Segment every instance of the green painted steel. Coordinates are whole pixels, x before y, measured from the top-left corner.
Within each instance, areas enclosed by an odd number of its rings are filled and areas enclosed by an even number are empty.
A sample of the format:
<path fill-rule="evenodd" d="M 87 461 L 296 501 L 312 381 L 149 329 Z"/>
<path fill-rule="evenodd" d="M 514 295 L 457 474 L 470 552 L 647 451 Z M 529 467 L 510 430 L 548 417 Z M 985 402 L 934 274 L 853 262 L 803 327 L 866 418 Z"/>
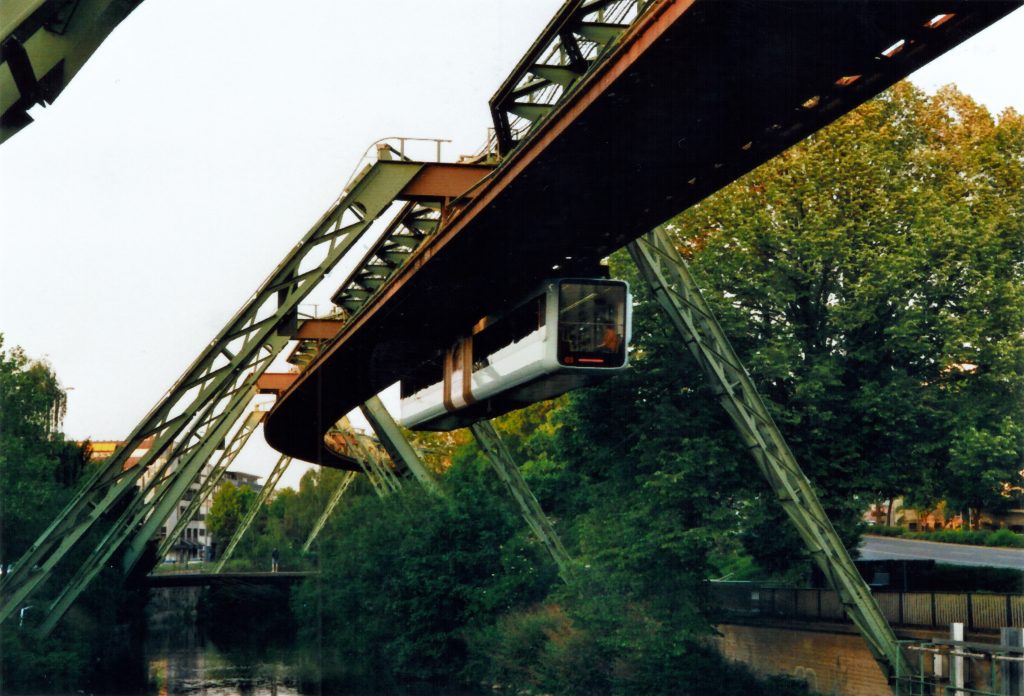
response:
<path fill-rule="evenodd" d="M 493 468 L 519 506 L 521 515 L 552 557 L 563 580 L 569 583 L 574 576 L 571 558 L 549 520 L 521 474 L 510 452 L 491 423 L 485 420 L 476 422 L 469 428 L 485 453 Z"/>
<path fill-rule="evenodd" d="M 379 398 L 375 396 L 360 407 L 385 449 L 395 462 L 403 462 L 410 471 L 424 487 L 432 492 L 440 494 L 439 488 L 424 466 Z M 331 431 L 344 435 L 349 447 L 348 454 L 356 458 L 378 496 L 382 497 L 399 489 L 400 481 L 390 467 L 373 453 L 374 445 L 354 431 L 346 419 L 342 419 Z M 308 550 L 348 488 L 354 480 L 356 472 L 348 472 L 332 495 L 320 517 L 317 521 L 303 547 L 304 553 Z"/>
<path fill-rule="evenodd" d="M 357 474 L 353 471 L 348 471 L 344 475 L 341 481 L 328 501 L 322 513 L 314 525 L 307 539 L 302 548 L 303 553 L 308 552 L 311 546 L 324 527 L 327 521 L 352 483 L 355 479 Z"/>
<path fill-rule="evenodd" d="M 629 253 L 657 299 L 706 375 L 720 402 L 731 417 L 742 439 L 774 491 L 814 559 L 838 594 L 847 614 L 860 631 L 887 678 L 892 682 L 897 674 L 910 674 L 909 665 L 893 632 L 821 506 L 816 494 L 770 415 L 746 370 L 736 355 L 666 230 L 658 228 L 628 246 Z"/>
<path fill-rule="evenodd" d="M 238 394 L 216 420 L 215 425 L 202 439 L 200 445 L 187 455 L 172 456 L 172 462 L 176 464 L 173 475 L 153 497 L 151 513 L 140 523 L 132 541 L 128 544 L 122 563 L 125 573 L 130 572 L 141 557 L 149 540 L 153 538 L 190 487 L 199 480 L 203 469 L 218 447 L 226 438 L 232 428 L 249 407 L 256 392 L 255 387 L 256 375 L 252 374 L 246 382 L 246 389 Z"/>
<path fill-rule="evenodd" d="M 570 0 L 564 4 L 489 101 L 493 121 L 497 156 L 504 158 L 532 133 L 574 89 L 585 75 L 607 55 L 623 33 L 655 3 L 651 0 Z"/>
<path fill-rule="evenodd" d="M 347 311 L 350 317 L 357 315 L 364 307 L 369 305 L 376 292 L 402 267 L 408 259 L 437 229 L 440 223 L 440 210 L 438 206 L 427 203 L 408 202 L 359 263 L 342 283 L 332 298 L 332 302 Z"/>
<path fill-rule="evenodd" d="M 265 482 L 256 499 L 251 505 L 222 555 L 214 571 L 220 574 L 226 562 L 232 555 L 238 544 L 252 524 L 263 506 L 269 501 L 270 497 L 292 460 L 288 455 L 281 455 Z"/>
<path fill-rule="evenodd" d="M 361 411 L 368 421 L 385 449 L 394 461 L 403 463 L 424 488 L 433 493 L 442 494 L 434 479 L 427 470 L 423 463 L 403 434 L 399 426 L 390 414 L 379 397 L 374 396 L 361 406 Z"/>
<path fill-rule="evenodd" d="M 219 443 L 223 441 L 234 422 L 245 412 L 255 394 L 254 386 L 250 385 L 245 389 L 237 390 L 223 411 L 207 418 L 214 424 L 204 435 L 199 446 L 177 456 L 172 456 L 158 475 L 149 480 L 141 492 L 130 499 L 127 507 L 102 538 L 50 606 L 39 628 L 40 635 L 48 634 L 81 593 L 107 565 L 110 559 L 132 535 L 147 540 L 152 536 L 154 527 L 158 527 L 201 471 L 204 465 Z"/>
<path fill-rule="evenodd" d="M 342 454 L 354 459 L 373 487 L 376 494 L 381 498 L 400 489 L 401 484 L 394 472 L 375 452 L 375 444 L 366 436 L 356 432 L 347 418 L 343 416 L 329 431 L 325 439 L 329 447 L 336 449 Z M 337 436 L 343 444 L 330 440 L 331 435 Z"/>
<path fill-rule="evenodd" d="M 0 62 L 0 144 L 34 120 L 28 111 L 34 106 L 52 104 L 110 33 L 140 4 L 142 0 L 4 0 L 0 9 L 0 41 L 3 45 Z"/>
<path fill-rule="evenodd" d="M 199 489 L 184 511 L 180 515 L 172 531 L 165 536 L 158 548 L 157 558 L 163 560 L 199 510 L 204 501 L 212 495 L 224 474 L 247 442 L 260 423 L 264 414 L 260 411 L 252 411 L 236 431 L 224 451 L 200 485 Z M 125 568 L 133 568 L 138 559 L 131 558 L 131 550 L 126 555 L 124 563 Z M 149 540 L 143 539 L 142 544 Z M 133 539 L 132 546 L 136 543 Z"/>
<path fill-rule="evenodd" d="M 0 621 L 6 620 L 53 572 L 56 566 L 79 541 L 124 496 L 130 494 L 141 477 L 184 433 L 188 433 L 175 449 L 183 454 L 202 446 L 210 430 L 211 406 L 228 400 L 246 383 L 248 374 L 260 375 L 290 340 L 286 330 L 278 330 L 291 325 L 298 305 L 337 263 L 377 218 L 383 214 L 403 187 L 422 169 L 420 164 L 401 161 L 385 161 L 369 165 L 304 237 L 290 250 L 283 261 L 131 433 L 123 446 L 93 472 L 66 506 L 0 583 Z M 150 437 L 150 448 L 135 466 L 125 469 L 127 459 Z M 200 422 L 187 431 L 189 424 Z"/>

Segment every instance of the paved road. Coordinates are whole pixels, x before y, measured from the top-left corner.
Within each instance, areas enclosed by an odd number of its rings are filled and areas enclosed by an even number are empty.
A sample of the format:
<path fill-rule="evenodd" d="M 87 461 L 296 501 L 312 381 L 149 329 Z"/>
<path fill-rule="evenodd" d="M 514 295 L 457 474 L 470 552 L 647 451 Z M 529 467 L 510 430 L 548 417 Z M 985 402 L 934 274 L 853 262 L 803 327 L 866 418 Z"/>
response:
<path fill-rule="evenodd" d="M 1014 549 L 963 545 L 874 536 L 865 536 L 860 548 L 862 560 L 915 559 L 933 559 L 937 562 L 959 565 L 989 566 L 1018 569 L 1024 571 L 1024 549 Z"/>

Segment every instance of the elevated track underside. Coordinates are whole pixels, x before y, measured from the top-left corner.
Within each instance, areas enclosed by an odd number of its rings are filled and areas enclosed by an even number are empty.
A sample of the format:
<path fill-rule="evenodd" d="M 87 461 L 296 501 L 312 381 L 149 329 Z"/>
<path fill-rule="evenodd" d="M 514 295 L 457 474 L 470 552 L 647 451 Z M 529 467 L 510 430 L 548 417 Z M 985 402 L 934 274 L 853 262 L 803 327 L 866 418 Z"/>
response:
<path fill-rule="evenodd" d="M 265 422 L 266 439 L 275 449 L 302 460 L 350 469 L 323 447 L 324 434 L 341 416 L 400 379 L 484 315 L 500 310 L 567 265 L 596 261 L 716 191 L 1020 6 L 1018 1 L 816 1 L 770 2 L 681 0 L 653 4 L 508 156 L 476 186 L 471 201 L 448 217 L 279 398 Z"/>

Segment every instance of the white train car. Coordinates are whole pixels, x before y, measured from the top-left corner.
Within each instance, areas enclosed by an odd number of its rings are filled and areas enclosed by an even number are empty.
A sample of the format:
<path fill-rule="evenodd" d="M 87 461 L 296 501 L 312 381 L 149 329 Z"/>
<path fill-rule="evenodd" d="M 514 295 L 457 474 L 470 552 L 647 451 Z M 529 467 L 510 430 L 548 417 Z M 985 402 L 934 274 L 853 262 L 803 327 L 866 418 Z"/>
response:
<path fill-rule="evenodd" d="M 451 430 L 565 393 L 572 389 L 591 384 L 626 368 L 631 327 L 631 301 L 628 284 L 620 280 L 563 278 L 550 280 L 515 308 L 499 317 L 480 320 L 467 337 L 460 338 L 437 359 L 424 364 L 401 381 L 401 424 L 417 430 Z"/>

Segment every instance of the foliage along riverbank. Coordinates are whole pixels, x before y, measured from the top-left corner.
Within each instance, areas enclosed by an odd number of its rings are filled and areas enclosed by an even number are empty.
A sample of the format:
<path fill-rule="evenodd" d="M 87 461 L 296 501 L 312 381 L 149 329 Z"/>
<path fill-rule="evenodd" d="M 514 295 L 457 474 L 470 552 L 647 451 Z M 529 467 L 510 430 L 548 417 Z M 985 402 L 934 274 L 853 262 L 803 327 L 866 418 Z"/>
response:
<path fill-rule="evenodd" d="M 145 690 L 146 676 L 142 651 L 146 590 L 136 588 L 122 576 L 118 557 L 84 593 L 49 637 L 37 637 L 32 630 L 41 616 L 41 609 L 71 577 L 85 553 L 59 567 L 53 578 L 22 609 L 0 627 L 0 694 L 57 694 L 84 691 L 133 694 Z M 87 448 L 66 440 L 60 429 L 65 407 L 65 395 L 52 369 L 46 363 L 31 360 L 18 347 L 5 351 L 0 333 L 0 533 L 0 565 L 7 566 L 20 557 L 72 495 L 89 469 Z M 90 535 L 98 543 L 100 534 Z"/>
<path fill-rule="evenodd" d="M 804 686 L 783 680 L 758 682 L 740 667 L 724 663 L 710 645 L 717 612 L 707 597 L 707 579 L 753 573 L 798 577 L 807 571 L 801 546 L 676 333 L 667 325 L 623 255 L 612 257 L 613 274 L 633 280 L 636 314 L 632 370 L 591 389 L 505 417 L 498 423 L 524 474 L 575 560 L 574 578 L 563 584 L 475 446 L 463 435 L 421 437 L 446 496 L 432 497 L 411 483 L 382 501 L 358 484 L 319 538 L 313 557 L 302 556 L 300 548 L 341 474 L 309 473 L 298 490 L 277 494 L 238 549 L 236 562 L 265 568 L 271 548 L 279 548 L 283 568 L 318 567 L 321 574 L 292 595 L 300 639 L 318 647 L 309 678 L 328 690 L 421 684 L 553 693 L 802 693 Z M 1010 505 L 1024 450 L 1024 157 L 1024 118 L 1010 110 L 996 119 L 953 89 L 929 98 L 901 84 L 677 218 L 669 227 L 724 326 L 847 545 L 856 547 L 860 515 L 868 503 L 903 496 L 913 505 L 943 499 L 966 510 Z M 3 355 L 2 489 L 5 563 L 17 558 L 69 495 L 85 464 L 83 455 L 58 436 L 63 400 L 52 372 L 14 352 Z M 79 601 L 49 643 L 4 626 L 4 689 L 64 691 L 90 684 L 111 664 L 111 630 L 134 616 L 115 570 Z M 209 520 L 219 539 L 230 538 L 232 515 Z"/>
<path fill-rule="evenodd" d="M 439 474 L 446 498 L 431 497 L 413 484 L 382 501 L 357 486 L 317 541 L 315 560 L 321 574 L 294 595 L 300 638 L 321 646 L 324 682 L 336 686 L 421 682 L 556 693 L 783 693 L 803 688 L 790 684 L 755 685 L 742 669 L 723 663 L 709 646 L 716 614 L 705 592 L 708 577 L 801 579 L 808 567 L 801 545 L 683 345 L 621 254 L 611 258 L 613 275 L 632 280 L 635 302 L 633 369 L 596 387 L 504 417 L 498 424 L 533 490 L 576 561 L 575 579 L 563 584 L 466 433 L 418 437 Z M 996 118 L 950 87 L 929 98 L 902 83 L 679 217 L 668 225 L 846 544 L 855 549 L 868 503 L 902 496 L 915 505 L 944 500 L 967 510 L 1011 505 L 1024 450 L 1024 313 L 1024 118 L 1010 110 Z M 337 472 L 309 473 L 297 492 L 283 492 L 262 516 L 250 547 L 261 566 L 269 549 L 278 546 L 291 564 L 309 563 L 295 552 L 337 480 Z"/>

